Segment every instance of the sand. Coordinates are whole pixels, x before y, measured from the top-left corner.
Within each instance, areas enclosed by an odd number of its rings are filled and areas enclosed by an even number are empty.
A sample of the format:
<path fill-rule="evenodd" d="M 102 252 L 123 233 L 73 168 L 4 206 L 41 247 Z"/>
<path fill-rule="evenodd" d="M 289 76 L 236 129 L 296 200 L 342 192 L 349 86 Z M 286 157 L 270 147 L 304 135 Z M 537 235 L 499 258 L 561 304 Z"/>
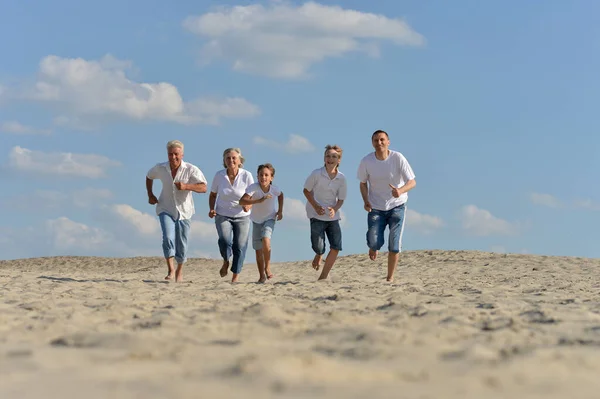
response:
<path fill-rule="evenodd" d="M 258 274 L 254 265 L 246 264 L 238 285 L 218 276 L 220 261 L 192 258 L 185 268 L 183 284 L 164 282 L 165 269 L 162 258 L 51 257 L 0 262 L 0 398 L 241 398 L 568 398 L 597 398 L 600 385 L 600 259 L 501 254 L 470 251 L 404 251 L 394 284 L 385 283 L 385 255 L 372 263 L 365 254 L 340 257 L 327 282 L 316 282 L 317 274 L 308 261 L 273 264 L 274 280 L 266 284 L 255 284 Z"/>

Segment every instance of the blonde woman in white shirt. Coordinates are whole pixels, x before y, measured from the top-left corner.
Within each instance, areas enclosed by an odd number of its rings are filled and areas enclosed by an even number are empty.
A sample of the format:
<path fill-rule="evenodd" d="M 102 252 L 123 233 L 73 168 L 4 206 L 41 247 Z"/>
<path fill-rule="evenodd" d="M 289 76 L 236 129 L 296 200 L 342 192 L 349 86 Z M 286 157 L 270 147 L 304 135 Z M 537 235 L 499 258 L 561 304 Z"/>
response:
<path fill-rule="evenodd" d="M 282 191 L 276 186 L 272 184 L 275 173 L 275 169 L 271 163 L 258 165 L 257 174 L 258 182 L 249 186 L 244 195 L 240 200 L 240 204 L 245 205 L 252 205 L 250 217 L 253 223 L 252 243 L 256 253 L 256 259 L 259 272 L 259 283 L 264 283 L 269 279 L 273 278 L 274 276 L 270 269 L 271 249 L 271 239 L 276 221 L 283 219 L 283 212 L 284 196 Z"/>
<path fill-rule="evenodd" d="M 340 225 L 340 217 L 339 210 L 342 206 L 347 194 L 347 185 L 345 176 L 339 170 L 343 150 L 338 145 L 326 145 L 324 156 L 324 166 L 313 171 L 305 182 L 303 193 L 307 199 L 306 210 L 311 226 L 311 243 L 315 256 L 312 263 L 313 268 L 318 271 L 320 267 L 322 256 L 325 252 L 325 237 L 327 236 L 330 246 L 330 250 L 326 258 L 319 280 L 326 279 L 336 260 L 339 253 L 342 249 L 342 235 Z"/>
<path fill-rule="evenodd" d="M 250 205 L 241 205 L 238 200 L 245 194 L 246 190 L 254 181 L 252 174 L 243 168 L 244 158 L 239 148 L 227 148 L 223 153 L 223 164 L 225 168 L 216 173 L 212 182 L 209 198 L 209 217 L 214 218 L 218 236 L 218 244 L 223 263 L 220 272 L 221 277 L 225 277 L 231 264 L 232 282 L 237 282 L 242 269 L 248 244 L 248 240 L 250 228 Z"/>

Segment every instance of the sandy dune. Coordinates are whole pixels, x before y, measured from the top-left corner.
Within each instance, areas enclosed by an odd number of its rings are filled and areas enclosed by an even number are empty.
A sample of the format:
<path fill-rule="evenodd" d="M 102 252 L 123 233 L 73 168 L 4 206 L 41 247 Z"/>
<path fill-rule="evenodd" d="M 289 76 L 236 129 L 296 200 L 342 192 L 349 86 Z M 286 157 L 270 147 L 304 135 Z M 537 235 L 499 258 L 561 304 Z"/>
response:
<path fill-rule="evenodd" d="M 218 398 L 225 397 L 264 398 L 275 397 L 300 398 L 596 398 L 600 389 L 600 259 L 495 254 L 464 251 L 405 251 L 394 284 L 385 283 L 385 256 L 372 263 L 364 254 L 340 258 L 328 282 L 315 282 L 317 275 L 308 261 L 274 264 L 275 280 L 265 285 L 255 284 L 257 273 L 254 265 L 246 265 L 238 285 L 218 277 L 219 261 L 194 259 L 187 263 L 183 284 L 165 283 L 162 258 L 131 258 L 55 257 L 0 262 L 0 398 Z"/>

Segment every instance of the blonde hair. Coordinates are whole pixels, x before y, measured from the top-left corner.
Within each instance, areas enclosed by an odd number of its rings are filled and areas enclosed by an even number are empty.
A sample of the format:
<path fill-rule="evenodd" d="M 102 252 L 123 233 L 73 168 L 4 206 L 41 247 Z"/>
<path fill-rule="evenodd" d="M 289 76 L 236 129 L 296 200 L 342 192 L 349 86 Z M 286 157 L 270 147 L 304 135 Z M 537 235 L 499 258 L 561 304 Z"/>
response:
<path fill-rule="evenodd" d="M 178 140 L 172 140 L 168 142 L 166 146 L 167 150 L 169 150 L 173 148 L 181 148 L 182 152 L 184 151 L 184 146 L 182 142 Z"/>
<path fill-rule="evenodd" d="M 239 156 L 240 161 L 241 165 L 239 166 L 243 167 L 244 162 L 245 164 L 245 159 L 242 154 L 241 149 L 236 147 L 232 147 L 234 148 L 227 148 L 223 153 L 223 165 L 226 169 L 227 167 L 227 166 L 225 162 L 225 158 L 228 153 L 234 151 L 232 152 L 236 152 Z"/>
<path fill-rule="evenodd" d="M 342 156 L 343 151 L 341 147 L 337 145 L 329 145 L 329 144 L 325 146 L 325 150 L 324 155 L 326 155 L 329 150 L 334 150 L 339 156 L 338 160 L 338 164 L 336 166 L 336 171 L 337 169 L 338 171 L 340 162 L 341 162 Z"/>

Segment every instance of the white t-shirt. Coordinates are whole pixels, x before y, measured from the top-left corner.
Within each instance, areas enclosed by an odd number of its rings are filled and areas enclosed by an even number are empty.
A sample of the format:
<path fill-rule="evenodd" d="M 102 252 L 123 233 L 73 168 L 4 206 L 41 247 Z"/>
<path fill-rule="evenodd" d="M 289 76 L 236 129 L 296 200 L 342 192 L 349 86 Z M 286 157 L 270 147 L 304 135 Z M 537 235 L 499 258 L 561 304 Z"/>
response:
<path fill-rule="evenodd" d="M 313 171 L 305 181 L 304 188 L 312 193 L 315 200 L 318 204 L 325 208 L 335 206 L 338 200 L 345 200 L 347 193 L 347 184 L 346 179 L 342 172 L 338 171 L 336 175 L 333 179 L 330 178 L 325 167 L 321 167 Z M 323 215 L 319 215 L 308 201 L 306 204 L 306 211 L 308 218 L 314 218 L 325 221 L 338 220 L 340 219 L 339 211 L 335 213 L 333 218 L 329 217 L 328 211 Z"/>
<path fill-rule="evenodd" d="M 278 198 L 282 191 L 275 185 L 271 184 L 268 192 L 266 194 L 260 186 L 260 183 L 254 183 L 246 189 L 246 194 L 250 195 L 254 199 L 259 199 L 265 197 L 268 193 L 273 197 L 264 201 L 264 202 L 253 204 L 250 215 L 250 219 L 254 222 L 259 224 L 270 219 L 276 219 L 276 216 L 278 208 Z"/>
<path fill-rule="evenodd" d="M 254 181 L 252 174 L 246 170 L 240 168 L 232 186 L 227 175 L 227 169 L 219 170 L 215 175 L 211 187 L 211 192 L 217 194 L 215 210 L 218 215 L 230 217 L 239 217 L 248 216 L 250 212 L 245 212 L 239 203 L 239 199 L 245 194 L 246 190 Z"/>
<path fill-rule="evenodd" d="M 192 196 L 192 191 L 186 190 L 180 190 L 175 187 L 174 182 L 182 182 L 186 184 L 190 184 L 207 183 L 205 177 L 198 167 L 186 162 L 182 161 L 174 179 L 172 176 L 169 162 L 160 163 L 151 168 L 146 175 L 148 179 L 160 179 L 162 184 L 162 190 L 158 199 L 158 203 L 156 207 L 156 214 L 167 213 L 176 220 L 180 217 L 183 220 L 190 219 L 195 212 L 194 204 Z"/>
<path fill-rule="evenodd" d="M 390 150 L 390 155 L 384 160 L 378 160 L 373 152 L 365 156 L 359 164 L 357 176 L 361 183 L 368 183 L 369 187 L 368 198 L 372 208 L 374 209 L 387 211 L 405 203 L 408 198 L 408 194 L 404 193 L 397 198 L 394 198 L 391 191 L 390 184 L 396 187 L 401 187 L 406 184 L 409 180 L 415 179 L 415 175 L 406 158 L 400 153 L 396 151 Z"/>

